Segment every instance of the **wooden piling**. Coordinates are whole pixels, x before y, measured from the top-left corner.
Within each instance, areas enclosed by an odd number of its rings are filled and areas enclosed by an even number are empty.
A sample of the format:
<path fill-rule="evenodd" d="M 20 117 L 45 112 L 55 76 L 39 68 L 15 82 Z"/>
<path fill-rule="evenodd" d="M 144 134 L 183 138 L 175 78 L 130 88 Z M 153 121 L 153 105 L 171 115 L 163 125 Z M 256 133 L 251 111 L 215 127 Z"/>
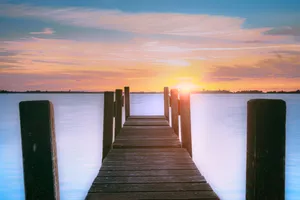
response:
<path fill-rule="evenodd" d="M 286 123 L 286 104 L 283 100 L 259 99 L 254 99 L 249 101 L 248 100 L 247 115 L 247 162 L 246 185 L 246 200 L 266 199 L 279 200 L 285 200 L 285 151 L 286 131 L 285 127 Z"/>
<path fill-rule="evenodd" d="M 181 125 L 181 137 L 182 147 L 187 149 L 187 150 L 191 157 L 192 157 L 192 145 L 191 126 L 190 105 L 190 93 L 180 93 L 180 104 L 179 109 L 180 107 Z"/>
<path fill-rule="evenodd" d="M 171 89 L 171 103 L 172 101 L 171 108 L 172 125 L 172 129 L 173 128 L 176 135 L 179 135 L 178 118 L 178 90 L 176 89 Z"/>
<path fill-rule="evenodd" d="M 169 89 L 168 87 L 164 87 L 164 114 L 168 122 L 169 122 Z"/>
<path fill-rule="evenodd" d="M 54 113 L 52 103 L 49 101 L 24 101 L 19 103 L 21 133 L 22 145 L 23 165 L 25 192 L 25 200 L 42 199 L 59 200 L 59 184 L 56 148 L 56 143 L 54 125 Z"/>
<path fill-rule="evenodd" d="M 115 95 L 116 103 L 116 108 L 115 125 L 115 136 L 119 133 L 122 127 L 122 89 L 116 89 Z"/>
<path fill-rule="evenodd" d="M 130 115 L 130 90 L 128 86 L 126 87 L 124 87 L 125 95 L 125 118 L 127 121 L 127 119 Z"/>
<path fill-rule="evenodd" d="M 111 149 L 113 140 L 113 121 L 114 103 L 114 92 L 104 92 L 104 106 L 103 125 L 103 146 L 102 157 L 102 161 L 104 160 L 108 153 Z"/>

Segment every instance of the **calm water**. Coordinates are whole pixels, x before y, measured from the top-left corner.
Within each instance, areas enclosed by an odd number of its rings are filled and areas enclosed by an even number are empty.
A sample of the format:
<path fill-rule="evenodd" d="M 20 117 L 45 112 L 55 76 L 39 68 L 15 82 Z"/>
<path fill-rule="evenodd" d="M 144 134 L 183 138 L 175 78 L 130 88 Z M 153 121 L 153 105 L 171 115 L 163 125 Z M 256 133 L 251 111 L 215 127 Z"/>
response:
<path fill-rule="evenodd" d="M 22 160 L 18 103 L 24 100 L 51 100 L 54 106 L 57 141 L 60 193 L 62 200 L 83 200 L 89 188 L 101 165 L 102 149 L 102 136 L 103 94 L 0 94 L 0 161 L 0 194 L 1 200 L 24 200 L 24 194 Z M 193 157 L 196 164 L 217 193 L 223 200 L 243 200 L 245 191 L 246 142 L 246 101 L 253 98 L 277 98 L 284 99 L 287 103 L 286 189 L 286 200 L 300 200 L 300 95 L 223 95 L 206 95 L 192 95 L 191 99 L 192 117 Z M 133 94 L 131 98 L 131 115 L 163 115 L 163 96 L 159 94 Z"/>

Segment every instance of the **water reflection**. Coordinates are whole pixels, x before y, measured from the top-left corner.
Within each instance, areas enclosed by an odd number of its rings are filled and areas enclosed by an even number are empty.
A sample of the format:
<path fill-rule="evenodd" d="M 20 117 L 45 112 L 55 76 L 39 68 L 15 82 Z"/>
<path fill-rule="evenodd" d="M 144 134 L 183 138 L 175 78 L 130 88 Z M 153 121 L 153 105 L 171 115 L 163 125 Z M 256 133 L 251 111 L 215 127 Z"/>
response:
<path fill-rule="evenodd" d="M 84 198 L 101 165 L 102 149 L 103 95 L 95 94 L 16 94 L 4 95 L 0 94 L 0 102 L 0 149 L 0 192 L 1 200 L 19 200 L 24 199 L 22 159 L 19 118 L 18 111 L 18 102 L 25 100 L 41 100 L 48 99 L 53 102 L 55 111 L 55 122 L 57 141 L 60 193 L 62 200 L 80 200 Z M 300 95 L 199 95 L 191 95 L 192 140 L 193 144 L 193 160 L 220 197 L 225 200 L 243 200 L 245 195 L 246 135 L 246 101 L 252 98 L 282 98 L 287 102 L 286 173 L 286 200 L 299 200 L 300 190 Z M 163 94 L 131 94 L 131 115 L 163 115 Z M 123 107 L 123 123 L 125 117 Z"/>

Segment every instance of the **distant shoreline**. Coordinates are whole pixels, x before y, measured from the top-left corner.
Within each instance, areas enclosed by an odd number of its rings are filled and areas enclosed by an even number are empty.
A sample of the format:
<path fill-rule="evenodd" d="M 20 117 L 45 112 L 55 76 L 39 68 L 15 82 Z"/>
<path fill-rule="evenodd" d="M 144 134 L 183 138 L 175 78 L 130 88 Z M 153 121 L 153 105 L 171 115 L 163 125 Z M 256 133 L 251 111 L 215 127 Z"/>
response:
<path fill-rule="evenodd" d="M 190 93 L 195 94 L 300 94 L 300 90 L 296 90 L 298 91 L 269 91 L 265 92 L 261 91 L 239 91 L 235 92 L 227 91 L 195 91 Z M 45 94 L 102 94 L 106 91 L 93 92 L 73 91 L 6 91 L 0 90 L 0 94 Z M 130 92 L 133 94 L 163 94 L 163 92 Z"/>

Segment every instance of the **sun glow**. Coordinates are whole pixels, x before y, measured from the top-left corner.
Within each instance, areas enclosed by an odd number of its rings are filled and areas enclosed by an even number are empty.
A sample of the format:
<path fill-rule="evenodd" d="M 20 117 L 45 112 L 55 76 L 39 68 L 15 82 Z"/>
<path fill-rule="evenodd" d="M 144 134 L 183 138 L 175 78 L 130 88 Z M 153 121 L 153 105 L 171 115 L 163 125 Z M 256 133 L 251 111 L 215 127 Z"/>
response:
<path fill-rule="evenodd" d="M 184 82 L 180 83 L 175 86 L 179 91 L 186 92 L 190 92 L 195 90 L 199 87 L 198 86 L 190 82 Z"/>

